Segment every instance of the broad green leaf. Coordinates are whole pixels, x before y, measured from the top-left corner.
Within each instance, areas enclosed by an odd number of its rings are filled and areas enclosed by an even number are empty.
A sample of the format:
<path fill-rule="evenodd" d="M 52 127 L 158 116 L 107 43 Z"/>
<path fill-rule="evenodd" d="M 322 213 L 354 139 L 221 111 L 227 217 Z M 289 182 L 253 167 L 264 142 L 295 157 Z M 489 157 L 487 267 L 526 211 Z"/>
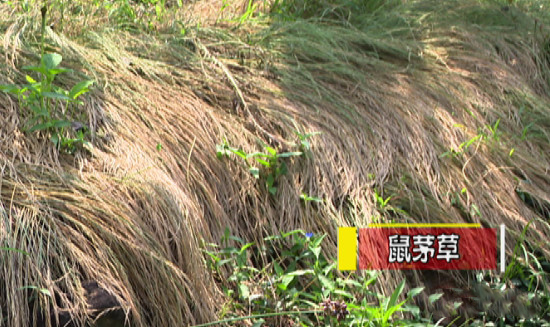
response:
<path fill-rule="evenodd" d="M 60 141 L 59 136 L 57 133 L 55 133 L 51 135 L 50 139 L 57 149 L 59 146 Z"/>
<path fill-rule="evenodd" d="M 246 160 L 247 158 L 247 157 L 246 153 L 242 150 L 234 148 L 229 148 L 229 152 L 230 151 L 242 158 Z"/>
<path fill-rule="evenodd" d="M 281 281 L 282 282 L 278 283 L 277 287 L 284 291 L 288 288 L 289 284 L 294 280 L 295 276 L 287 274 L 288 275 L 284 275 L 281 279 Z"/>
<path fill-rule="evenodd" d="M 315 256 L 316 259 L 318 259 L 321 251 L 321 247 L 319 246 L 315 247 L 311 247 L 310 249 Z"/>
<path fill-rule="evenodd" d="M 298 270 L 288 273 L 287 276 L 289 275 L 292 276 L 300 276 L 308 274 L 314 274 L 314 271 L 311 269 L 307 269 L 305 270 Z"/>
<path fill-rule="evenodd" d="M 56 99 L 69 101 L 73 99 L 64 94 L 52 92 L 43 92 L 42 94 L 44 97 Z"/>
<path fill-rule="evenodd" d="M 413 288 L 413 289 L 409 291 L 408 296 L 410 298 L 412 298 L 416 296 L 421 293 L 424 289 L 424 287 L 416 287 L 418 288 Z"/>
<path fill-rule="evenodd" d="M 300 196 L 300 198 L 306 202 L 311 201 L 318 202 L 322 202 L 322 199 L 318 197 L 312 196 L 307 195 L 306 193 L 302 193 Z"/>
<path fill-rule="evenodd" d="M 43 294 L 51 297 L 51 295 L 50 291 L 44 288 L 40 288 L 39 291 Z"/>
<path fill-rule="evenodd" d="M 295 229 L 297 230 L 293 230 L 289 232 L 283 233 L 282 232 L 282 237 L 285 238 L 286 238 L 293 235 L 298 234 L 302 234 L 306 233 L 304 231 L 300 229 Z"/>
<path fill-rule="evenodd" d="M 248 286 L 244 284 L 239 284 L 239 292 L 242 298 L 247 299 L 249 298 L 250 294 L 250 292 Z"/>
<path fill-rule="evenodd" d="M 221 261 L 220 260 L 220 258 L 213 253 L 208 251 L 203 251 L 215 262 Z"/>
<path fill-rule="evenodd" d="M 354 298 L 354 295 L 349 292 L 339 289 L 335 289 L 333 292 L 333 294 L 341 295 L 342 296 L 350 299 Z"/>
<path fill-rule="evenodd" d="M 339 282 L 345 285 L 353 286 L 357 288 L 361 288 L 362 286 L 363 285 L 355 280 L 351 279 L 344 279 L 346 280 L 342 280 Z"/>
<path fill-rule="evenodd" d="M 397 301 L 405 286 L 405 280 L 402 280 L 402 281 L 397 287 L 394 291 L 386 306 L 385 307 L 386 310 L 388 310 L 396 305 Z"/>
<path fill-rule="evenodd" d="M 331 292 L 335 289 L 335 283 L 323 275 L 319 275 L 317 276 L 322 286 L 323 287 Z"/>
<path fill-rule="evenodd" d="M 454 301 L 453 306 L 454 310 L 458 309 L 461 305 L 462 306 L 463 303 L 459 301 L 455 302 Z"/>
<path fill-rule="evenodd" d="M 275 273 L 279 276 L 283 274 L 284 272 L 281 266 L 275 261 L 274 263 L 274 267 Z"/>
<path fill-rule="evenodd" d="M 70 121 L 62 120 L 57 120 L 53 121 L 52 127 L 57 128 L 63 128 L 72 126 Z"/>
<path fill-rule="evenodd" d="M 253 152 L 255 153 L 251 153 L 246 156 L 247 159 L 250 158 L 264 157 L 268 157 L 269 156 L 264 153 L 260 152 Z"/>
<path fill-rule="evenodd" d="M 429 303 L 432 304 L 438 300 L 443 296 L 443 293 L 436 293 L 431 295 L 430 295 L 428 299 L 429 299 Z"/>
<path fill-rule="evenodd" d="M 44 67 L 34 66 L 23 66 L 22 69 L 26 70 L 35 71 L 40 73 L 44 75 L 47 75 L 47 71 Z"/>
<path fill-rule="evenodd" d="M 232 235 L 227 238 L 230 239 L 231 239 L 240 243 L 241 244 L 246 244 L 246 242 L 241 238 L 237 236 L 233 235 Z"/>
<path fill-rule="evenodd" d="M 82 82 L 75 84 L 71 90 L 70 89 L 69 95 L 72 99 L 76 99 L 79 96 L 89 91 L 88 87 L 95 83 L 91 80 L 87 80 Z"/>
<path fill-rule="evenodd" d="M 266 183 L 269 187 L 273 186 L 274 182 L 274 179 L 273 174 L 272 176 L 271 174 L 267 176 Z"/>
<path fill-rule="evenodd" d="M 46 130 L 52 127 L 52 122 L 47 122 L 45 123 L 37 124 L 30 128 L 29 131 L 30 132 L 32 132 L 40 130 Z"/>
<path fill-rule="evenodd" d="M 48 71 L 50 75 L 55 75 L 63 73 L 72 72 L 72 70 L 71 69 L 61 68 L 54 68 L 56 69 L 51 69 Z"/>
<path fill-rule="evenodd" d="M 43 116 L 48 117 L 49 115 L 47 109 L 41 107 L 36 105 L 29 105 L 29 108 L 38 116 Z M 38 118 L 40 117 L 35 117 Z"/>
<path fill-rule="evenodd" d="M 240 250 L 235 247 L 228 247 L 221 250 L 220 249 L 220 253 L 225 254 L 238 254 Z"/>
<path fill-rule="evenodd" d="M 277 174 L 277 176 L 282 176 L 287 174 L 287 167 L 285 163 L 283 161 L 278 169 Z"/>
<path fill-rule="evenodd" d="M 240 252 L 242 253 L 248 249 L 250 247 L 256 243 L 253 242 L 251 242 L 246 244 L 241 248 Z"/>
<path fill-rule="evenodd" d="M 222 259 L 224 260 L 220 260 L 216 262 L 216 266 L 219 267 L 220 267 L 228 263 L 233 261 L 233 259 Z"/>
<path fill-rule="evenodd" d="M 324 234 L 317 238 L 313 238 L 312 242 L 311 243 L 311 248 L 315 248 L 319 247 L 320 249 L 320 245 L 322 241 L 327 235 L 328 234 Z"/>
<path fill-rule="evenodd" d="M 268 146 L 264 148 L 272 155 L 274 156 L 278 153 L 277 152 L 274 148 L 270 147 L 269 148 Z"/>
<path fill-rule="evenodd" d="M 32 76 L 26 75 L 25 77 L 27 81 L 28 82 L 33 84 L 38 82 L 31 77 Z"/>
<path fill-rule="evenodd" d="M 62 56 L 56 53 L 47 53 L 49 54 L 44 54 L 41 61 L 46 69 L 51 70 L 55 68 L 59 65 L 62 60 Z"/>
<path fill-rule="evenodd" d="M 475 142 L 479 139 L 482 138 L 482 135 L 478 135 L 474 137 L 466 142 L 463 142 L 463 143 L 459 145 L 459 149 L 467 149 Z"/>
<path fill-rule="evenodd" d="M 402 310 L 410 313 L 416 316 L 420 315 L 420 309 L 418 306 L 412 305 L 405 305 Z M 423 326 L 425 326 L 424 324 Z"/>
<path fill-rule="evenodd" d="M 313 301 L 308 300 L 304 299 L 301 299 L 301 302 L 312 308 L 317 308 L 318 306 L 317 298 L 312 297 L 314 298 L 312 298 Z M 315 326 L 314 324 L 310 324 L 308 325 L 304 325 L 307 326 Z M 303 296 L 304 296 L 308 293 L 304 293 Z"/>
<path fill-rule="evenodd" d="M 10 84 L 6 85 L 0 85 L 0 91 L 17 95 L 23 92 L 24 92 L 25 89 L 21 89 L 18 85 L 13 84 Z"/>
<path fill-rule="evenodd" d="M 325 276 L 331 276 L 331 271 L 333 271 L 336 267 L 337 263 L 335 262 L 334 262 L 331 264 L 326 266 L 322 271 Z"/>
<path fill-rule="evenodd" d="M 271 163 L 265 160 L 259 158 L 255 158 L 256 161 L 261 164 L 267 167 L 271 167 Z"/>
<path fill-rule="evenodd" d="M 219 144 L 217 145 L 216 146 L 216 150 L 218 159 L 220 159 L 224 156 L 226 156 L 228 155 L 230 151 L 228 150 L 226 145 Z"/>
<path fill-rule="evenodd" d="M 275 195 L 277 191 L 277 187 L 269 187 L 268 190 L 270 194 Z"/>
<path fill-rule="evenodd" d="M 383 321 L 389 321 L 389 320 L 395 312 L 400 311 L 402 311 L 401 307 L 402 307 L 405 302 L 405 301 L 402 302 L 393 306 L 390 306 L 388 310 L 384 313 L 383 317 Z"/>
<path fill-rule="evenodd" d="M 285 153 L 277 154 L 277 157 L 281 158 L 294 156 L 298 156 L 302 155 L 302 152 L 283 152 Z"/>
<path fill-rule="evenodd" d="M 257 180 L 259 177 L 259 169 L 255 167 L 251 167 L 250 166 L 249 171 Z"/>

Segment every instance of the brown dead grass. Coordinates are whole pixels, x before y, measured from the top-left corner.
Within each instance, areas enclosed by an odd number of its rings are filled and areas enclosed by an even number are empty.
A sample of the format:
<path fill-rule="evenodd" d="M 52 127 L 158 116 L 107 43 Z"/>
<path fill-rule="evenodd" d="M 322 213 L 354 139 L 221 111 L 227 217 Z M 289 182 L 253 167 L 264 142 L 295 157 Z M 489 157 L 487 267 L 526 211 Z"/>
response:
<path fill-rule="evenodd" d="M 336 226 L 354 225 L 364 227 L 374 219 L 413 222 L 478 222 L 493 228 L 504 222 L 514 237 L 508 237 L 507 250 L 510 255 L 516 238 L 529 220 L 545 214 L 522 201 L 516 193 L 519 187 L 541 204 L 549 203 L 548 97 L 544 71 L 534 54 L 541 51 L 539 42 L 517 34 L 512 27 L 495 30 L 473 27 L 452 28 L 443 24 L 436 10 L 427 23 L 413 25 L 411 35 L 390 42 L 387 35 L 367 36 L 344 29 L 329 35 L 334 27 L 320 26 L 315 31 L 311 22 L 300 22 L 277 29 L 265 29 L 262 42 L 247 45 L 245 28 L 233 32 L 209 26 L 184 36 L 168 34 L 169 25 L 157 36 L 100 30 L 110 20 L 97 13 L 86 19 L 93 31 L 81 33 L 82 20 L 66 21 L 66 34 L 49 31 L 48 41 L 62 52 L 65 65 L 96 79 L 97 85 L 81 109 L 94 133 L 95 148 L 91 154 L 82 152 L 73 157 L 57 154 L 47 139 L 18 132 L 23 115 L 14 99 L 0 93 L 0 160 L 2 167 L 0 245 L 25 250 L 29 255 L 0 252 L 0 309 L 9 326 L 24 326 L 39 307 L 27 307 L 29 293 L 18 288 L 33 284 L 59 296 L 51 298 L 39 293 L 40 307 L 72 310 L 79 322 L 88 319 L 82 281 L 95 280 L 117 298 L 136 326 L 176 326 L 213 320 L 224 300 L 204 262 L 200 244 L 219 241 L 226 227 L 246 240 L 261 240 L 264 236 L 297 228 L 328 234 L 326 252 L 336 254 Z M 312 156 L 291 160 L 288 175 L 281 178 L 277 195 L 273 197 L 235 161 L 216 159 L 215 146 L 224 139 L 248 152 L 261 150 L 260 141 L 277 147 L 282 151 L 293 150 L 294 131 L 323 133 L 312 138 Z M 23 81 L 20 66 L 38 60 L 32 45 L 37 28 L 36 20 L 17 16 L 2 25 L 3 43 L 0 83 Z M 475 142 L 462 156 L 440 156 L 471 138 L 500 118 L 501 142 Z M 540 217 L 526 235 L 533 245 L 541 245 L 550 233 L 547 221 Z M 388 272 L 382 275 L 381 291 L 390 292 L 402 275 Z M 375 189 L 392 198 L 389 209 L 381 210 L 373 198 Z M 320 207 L 300 203 L 301 191 L 325 199 Z M 537 136 L 520 141 L 521 132 L 531 121 Z M 72 86 L 80 77 L 68 76 L 58 82 Z M 455 12 L 469 13 L 475 8 L 467 2 Z M 2 4 L 0 15 L 14 15 L 11 9 Z M 236 89 L 242 94 L 246 107 L 241 103 Z"/>

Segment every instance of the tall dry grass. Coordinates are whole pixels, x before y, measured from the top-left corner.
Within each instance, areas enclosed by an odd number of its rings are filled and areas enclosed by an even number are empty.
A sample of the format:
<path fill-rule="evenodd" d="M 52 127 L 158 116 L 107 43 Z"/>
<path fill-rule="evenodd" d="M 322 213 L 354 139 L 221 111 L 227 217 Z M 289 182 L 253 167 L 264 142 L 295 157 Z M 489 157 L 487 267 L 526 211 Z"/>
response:
<path fill-rule="evenodd" d="M 0 245 L 28 252 L 0 251 L 0 325 L 23 326 L 42 309 L 70 311 L 81 324 L 89 318 L 82 282 L 94 279 L 117 300 L 136 326 L 176 326 L 214 320 L 224 300 L 203 259 L 201 243 L 218 241 L 226 227 L 243 238 L 260 241 L 263 236 L 297 228 L 328 234 L 327 254 L 336 254 L 336 226 L 352 225 L 363 227 L 374 220 L 408 222 L 478 222 L 490 228 L 505 223 L 510 231 L 506 250 L 511 254 L 515 239 L 529 220 L 536 219 L 526 236 L 533 247 L 539 247 L 547 257 L 549 164 L 548 64 L 547 59 L 548 30 L 544 27 L 533 36 L 534 19 L 515 8 L 505 11 L 496 5 L 463 0 L 459 5 L 427 0 L 408 2 L 391 10 L 357 17 L 343 25 L 341 21 L 298 20 L 289 22 L 252 23 L 235 30 L 209 25 L 187 27 L 185 36 L 176 22 L 185 19 L 185 10 L 154 23 L 151 32 L 124 31 L 104 9 L 82 5 L 85 14 L 64 15 L 64 32 L 48 29 L 47 42 L 64 56 L 64 64 L 79 73 L 59 78 L 61 85 L 72 85 L 84 74 L 96 80 L 97 87 L 87 96 L 82 110 L 93 133 L 94 151 L 61 156 L 43 135 L 21 133 L 22 110 L 14 99 L 0 93 L 0 153 L 2 172 L 0 211 Z M 289 161 L 289 174 L 282 177 L 274 197 L 234 160 L 217 160 L 214 147 L 224 139 L 249 152 L 262 150 L 262 142 L 290 151 L 296 141 L 295 131 L 323 133 L 312 138 L 312 154 Z M 22 65 L 37 62 L 38 7 L 25 14 L 4 4 L 0 8 L 2 38 L 0 83 L 23 82 Z M 441 155 L 484 132 L 486 136 L 459 155 Z M 396 271 L 383 274 L 382 292 L 390 292 L 401 277 Z M 304 205 L 298 196 L 302 192 L 325 199 L 321 205 Z M 387 208 L 378 207 L 374 193 L 392 197 Z M 498 141 L 486 128 L 500 119 Z M 51 295 L 19 288 L 33 285 L 48 290 Z M 523 201 L 518 192 L 528 193 L 530 201 Z M 52 20 L 59 22 L 60 13 L 52 12 Z M 453 275 L 466 282 L 467 274 Z M 422 274 L 410 277 L 422 283 Z M 67 14 L 79 5 L 67 6 Z"/>

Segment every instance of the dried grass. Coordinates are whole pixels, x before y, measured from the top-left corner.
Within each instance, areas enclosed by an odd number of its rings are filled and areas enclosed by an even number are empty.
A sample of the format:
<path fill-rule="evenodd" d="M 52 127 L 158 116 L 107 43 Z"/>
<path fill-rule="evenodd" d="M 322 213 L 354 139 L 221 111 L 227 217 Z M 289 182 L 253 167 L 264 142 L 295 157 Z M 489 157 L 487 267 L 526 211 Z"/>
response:
<path fill-rule="evenodd" d="M 62 51 L 65 65 L 96 79 L 97 87 L 86 99 L 83 111 L 94 133 L 95 151 L 71 157 L 57 154 L 46 139 L 18 132 L 22 115 L 13 99 L 0 93 L 0 160 L 2 165 L 0 245 L 25 250 L 29 256 L 0 251 L 0 319 L 6 319 L 8 326 L 25 326 L 40 307 L 70 310 L 81 323 L 88 319 L 82 281 L 95 280 L 116 297 L 137 326 L 174 326 L 214 320 L 224 298 L 203 261 L 201 242 L 218 242 L 226 227 L 243 238 L 258 241 L 267 235 L 298 228 L 328 234 L 326 252 L 336 254 L 336 226 L 365 226 L 374 219 L 413 222 L 478 222 L 493 228 L 504 222 L 516 237 L 529 220 L 539 217 L 527 234 L 530 243 L 541 245 L 550 233 L 546 215 L 517 197 L 518 187 L 542 204 L 549 203 L 548 112 L 548 66 L 541 56 L 543 42 L 528 35 L 535 22 L 518 11 L 499 13 L 498 8 L 467 1 L 451 9 L 447 3 L 426 0 L 400 7 L 394 12 L 364 17 L 365 24 L 351 28 L 309 20 L 283 24 L 245 26 L 237 31 L 204 26 L 183 36 L 171 34 L 152 35 L 109 30 L 100 26 L 112 24 L 101 12 L 90 14 L 86 22 L 92 28 L 83 34 L 79 20 L 65 22 L 66 35 L 50 31 L 47 40 Z M 215 145 L 225 139 L 249 152 L 261 150 L 261 141 L 290 151 L 295 130 L 323 132 L 312 139 L 312 156 L 294 159 L 274 198 L 235 162 L 215 158 Z M 23 80 L 16 68 L 37 59 L 32 45 L 38 11 L 1 23 L 4 59 L 0 83 Z M 443 153 L 471 138 L 500 118 L 500 143 L 477 142 L 460 157 L 440 157 Z M 26 284 L 45 288 L 58 297 L 41 296 L 32 308 L 27 305 L 30 293 L 18 289 Z M 402 275 L 385 271 L 380 290 L 389 294 Z M 301 191 L 325 199 L 322 205 L 303 205 L 298 197 Z M 392 196 L 391 210 L 381 210 L 374 199 L 375 189 L 385 197 Z M 69 86 L 81 77 L 74 74 L 58 81 Z M 532 122 L 530 137 L 521 141 L 522 130 Z M 12 14 L 7 5 L 0 5 L 0 16 Z M 508 238 L 507 250 L 510 255 L 516 238 Z M 254 31 L 248 43 L 246 29 Z M 172 28 L 166 22 L 159 30 Z M 242 108 L 241 94 L 247 105 Z"/>

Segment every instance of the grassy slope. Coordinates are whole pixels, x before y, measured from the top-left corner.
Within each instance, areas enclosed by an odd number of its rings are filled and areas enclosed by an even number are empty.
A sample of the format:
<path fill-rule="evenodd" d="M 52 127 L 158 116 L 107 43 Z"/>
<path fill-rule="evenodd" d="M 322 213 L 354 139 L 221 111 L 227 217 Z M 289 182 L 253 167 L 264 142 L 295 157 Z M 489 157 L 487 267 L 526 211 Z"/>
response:
<path fill-rule="evenodd" d="M 30 255 L 2 253 L 0 308 L 9 326 L 25 325 L 31 309 L 26 306 L 30 294 L 17 290 L 22 285 L 37 285 L 59 295 L 56 305 L 73 311 L 77 317 L 85 319 L 81 282 L 92 278 L 116 295 L 138 325 L 169 326 L 213 319 L 223 300 L 202 260 L 201 241 L 217 242 L 227 226 L 243 238 L 252 239 L 295 228 L 329 233 L 328 253 L 335 254 L 335 226 L 348 225 L 364 226 L 374 219 L 399 221 L 476 222 L 493 227 L 504 222 L 516 237 L 529 220 L 536 219 L 527 235 L 532 246 L 547 252 L 549 167 L 548 56 L 548 29 L 525 14 L 526 4 L 502 9 L 500 4 L 474 1 L 449 2 L 424 0 L 384 8 L 373 13 L 352 15 L 347 26 L 334 14 L 332 23 L 312 20 L 246 24 L 239 29 L 208 25 L 184 25 L 186 11 L 173 9 L 160 23 L 153 18 L 149 33 L 121 31 L 122 11 L 75 4 L 65 7 L 64 33 L 48 29 L 47 42 L 64 56 L 63 64 L 79 72 L 59 78 L 58 83 L 71 86 L 85 74 L 98 83 L 81 112 L 95 133 L 93 154 L 57 155 L 46 138 L 15 132 L 26 113 L 19 114 L 15 100 L 0 93 L 2 184 L 2 245 L 26 250 Z M 284 150 L 294 150 L 295 131 L 323 133 L 312 138 L 312 156 L 289 160 L 289 174 L 280 178 L 277 196 L 272 196 L 235 161 L 216 159 L 214 146 L 224 139 L 249 152 L 262 150 L 261 141 Z M 38 7 L 25 14 L 4 4 L 0 6 L 0 16 L 11 18 L 0 23 L 3 44 L 0 83 L 23 82 L 22 65 L 36 62 L 40 13 Z M 322 205 L 303 205 L 298 197 L 301 191 L 325 199 Z M 441 156 L 478 135 L 485 135 L 458 155 Z M 393 289 L 399 275 L 387 272 L 385 290 Z M 391 198 L 387 207 L 378 206 L 374 192 Z M 497 137 L 488 129 L 500 119 Z M 506 250 L 511 254 L 515 237 L 509 237 Z M 60 13 L 53 9 L 53 21 L 60 25 Z M 49 297 L 39 296 L 45 306 Z"/>

